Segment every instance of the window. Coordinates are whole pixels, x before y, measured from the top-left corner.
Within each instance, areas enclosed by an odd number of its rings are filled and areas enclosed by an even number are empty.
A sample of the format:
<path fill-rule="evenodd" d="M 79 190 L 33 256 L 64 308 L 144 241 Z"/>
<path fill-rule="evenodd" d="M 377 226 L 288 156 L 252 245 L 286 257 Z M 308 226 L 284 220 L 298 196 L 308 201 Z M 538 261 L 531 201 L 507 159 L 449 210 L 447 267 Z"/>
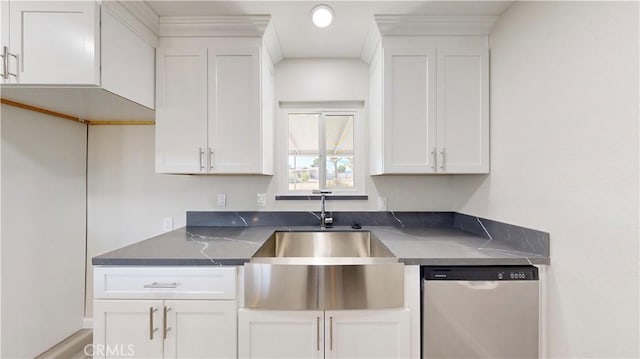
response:
<path fill-rule="evenodd" d="M 356 117 L 354 112 L 311 112 L 307 113 L 289 113 L 288 118 L 288 191 L 308 191 L 326 189 L 334 191 L 349 190 L 355 190 L 356 186 L 355 178 L 354 133 L 354 124 Z"/>

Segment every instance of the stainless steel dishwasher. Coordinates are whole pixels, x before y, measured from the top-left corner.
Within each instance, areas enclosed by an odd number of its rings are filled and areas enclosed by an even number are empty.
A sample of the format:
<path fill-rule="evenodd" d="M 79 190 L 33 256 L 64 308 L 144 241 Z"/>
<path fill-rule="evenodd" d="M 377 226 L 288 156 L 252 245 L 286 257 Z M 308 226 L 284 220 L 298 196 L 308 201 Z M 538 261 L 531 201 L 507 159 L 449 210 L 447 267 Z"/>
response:
<path fill-rule="evenodd" d="M 461 266 L 459 267 L 423 267 L 422 280 L 422 355 L 423 359 L 442 358 L 539 358 L 539 285 L 537 268 L 532 266 Z"/>

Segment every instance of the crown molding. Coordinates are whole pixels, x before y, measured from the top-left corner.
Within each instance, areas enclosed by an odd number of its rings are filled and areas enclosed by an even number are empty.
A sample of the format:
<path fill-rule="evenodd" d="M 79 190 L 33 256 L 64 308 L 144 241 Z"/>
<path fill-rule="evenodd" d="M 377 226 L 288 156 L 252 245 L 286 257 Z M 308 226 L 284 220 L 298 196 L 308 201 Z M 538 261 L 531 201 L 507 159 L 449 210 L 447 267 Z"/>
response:
<path fill-rule="evenodd" d="M 362 48 L 360 58 L 369 65 L 372 60 L 376 50 L 381 40 L 381 36 L 376 23 L 375 20 L 372 20 L 366 37 Z"/>
<path fill-rule="evenodd" d="M 145 2 L 139 1 L 103 1 L 102 5 L 109 9 L 114 16 L 132 31 L 142 38 L 154 48 L 158 46 L 158 29 L 159 17 Z"/>
<path fill-rule="evenodd" d="M 280 62 L 284 57 L 282 49 L 279 40 L 278 36 L 272 23 L 270 23 L 267 27 L 264 33 L 263 40 L 265 46 L 269 54 L 274 65 Z"/>
<path fill-rule="evenodd" d="M 413 15 L 374 15 L 375 22 L 382 36 L 418 36 L 441 35 L 488 35 L 499 18 L 496 16 L 435 16 Z"/>
<path fill-rule="evenodd" d="M 160 17 L 159 26 L 159 35 L 162 37 L 263 37 L 271 18 L 270 15 L 252 15 L 250 16 L 182 16 Z"/>

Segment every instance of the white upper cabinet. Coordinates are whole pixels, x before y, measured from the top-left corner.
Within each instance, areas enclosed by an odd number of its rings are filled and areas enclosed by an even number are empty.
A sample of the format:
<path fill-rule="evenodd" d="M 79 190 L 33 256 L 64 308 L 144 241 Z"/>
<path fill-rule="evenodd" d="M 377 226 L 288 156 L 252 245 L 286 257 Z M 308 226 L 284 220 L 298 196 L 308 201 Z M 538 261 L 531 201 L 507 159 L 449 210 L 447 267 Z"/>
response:
<path fill-rule="evenodd" d="M 369 131 L 370 139 L 370 173 L 374 175 L 387 174 L 444 174 L 489 173 L 489 66 L 488 33 L 495 22 L 496 17 L 414 17 L 405 20 L 402 16 L 375 16 L 382 36 L 377 39 L 372 37 L 371 44 L 365 47 L 370 54 L 362 57 L 370 61 Z"/>
<path fill-rule="evenodd" d="M 125 2 L 109 1 L 2 1 L 2 37 L 0 79 L 3 86 L 2 98 L 89 120 L 152 120 L 155 97 L 155 48 L 158 36 L 151 30 L 154 16 L 157 31 L 157 16 L 149 7 L 135 6 L 136 11 L 150 11 L 151 16 L 140 16 L 150 23 L 143 23 L 125 6 Z"/>
<path fill-rule="evenodd" d="M 175 25 L 182 20 L 169 19 L 167 27 L 161 26 L 161 35 L 177 31 L 181 35 L 161 37 L 157 57 L 156 162 L 156 173 L 209 174 L 273 174 L 274 101 L 273 90 L 273 62 L 262 38 L 258 36 L 232 38 L 228 37 L 181 37 L 190 28 Z"/>
<path fill-rule="evenodd" d="M 208 172 L 207 158 L 208 154 L 207 141 L 207 48 L 179 49 L 162 48 L 157 50 L 157 78 L 156 139 L 156 172 L 191 173 L 204 173 Z"/>
<path fill-rule="evenodd" d="M 434 37 L 400 38 L 384 38 L 372 61 L 370 75 L 370 128 L 371 174 L 489 173 L 489 142 L 488 51 L 486 38 L 480 37 Z"/>
<path fill-rule="evenodd" d="M 435 163 L 432 154 L 436 145 L 436 108 L 435 104 L 436 72 L 436 49 L 428 46 L 406 47 L 395 47 L 384 48 L 384 77 L 383 120 L 382 132 L 384 139 L 384 171 L 390 173 L 435 173 Z M 378 142 L 383 138 L 376 138 Z"/>
<path fill-rule="evenodd" d="M 208 60 L 209 77 L 209 118 L 208 125 L 210 157 L 209 162 L 209 173 L 261 173 L 261 112 L 260 95 L 261 91 L 260 76 L 260 46 L 245 46 L 222 45 L 211 47 Z"/>
<path fill-rule="evenodd" d="M 155 57 L 155 48 L 141 37 L 132 32 L 124 22 L 118 19 L 111 10 L 103 6 L 101 13 L 101 85 L 104 89 L 152 109 L 155 107 L 155 73 L 154 69 Z"/>
<path fill-rule="evenodd" d="M 474 44 L 459 45 L 453 44 L 443 45 L 438 48 L 437 95 L 437 114 L 438 172 L 449 173 L 489 173 L 489 78 L 488 49 L 483 42 L 479 41 Z"/>
<path fill-rule="evenodd" d="M 70 2 L 62 2 L 46 1 L 42 2 L 20 1 L 9 1 L 10 16 L 9 52 L 15 56 L 10 56 L 8 63 L 9 72 L 17 71 L 17 75 L 10 78 L 11 83 L 28 84 L 79 84 L 94 85 L 99 84 L 99 33 L 100 6 L 95 2 L 84 1 Z"/>

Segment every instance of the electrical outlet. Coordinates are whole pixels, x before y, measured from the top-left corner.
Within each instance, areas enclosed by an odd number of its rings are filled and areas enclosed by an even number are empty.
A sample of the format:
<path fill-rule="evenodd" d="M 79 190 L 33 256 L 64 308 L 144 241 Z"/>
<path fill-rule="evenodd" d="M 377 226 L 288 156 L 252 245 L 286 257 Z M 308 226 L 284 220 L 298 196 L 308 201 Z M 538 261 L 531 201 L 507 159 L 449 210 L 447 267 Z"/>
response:
<path fill-rule="evenodd" d="M 266 197 L 266 193 L 257 193 L 257 206 L 260 207 L 266 207 L 267 202 Z"/>
<path fill-rule="evenodd" d="M 387 209 L 387 198 L 385 197 L 378 197 L 378 210 L 381 211 L 386 211 Z"/>
<path fill-rule="evenodd" d="M 226 205 L 226 201 L 227 201 L 225 193 L 219 193 L 217 196 L 217 205 L 220 207 L 225 207 Z"/>
<path fill-rule="evenodd" d="M 167 217 L 163 218 L 163 230 L 164 232 L 168 232 L 173 230 L 173 218 L 171 217 Z"/>

